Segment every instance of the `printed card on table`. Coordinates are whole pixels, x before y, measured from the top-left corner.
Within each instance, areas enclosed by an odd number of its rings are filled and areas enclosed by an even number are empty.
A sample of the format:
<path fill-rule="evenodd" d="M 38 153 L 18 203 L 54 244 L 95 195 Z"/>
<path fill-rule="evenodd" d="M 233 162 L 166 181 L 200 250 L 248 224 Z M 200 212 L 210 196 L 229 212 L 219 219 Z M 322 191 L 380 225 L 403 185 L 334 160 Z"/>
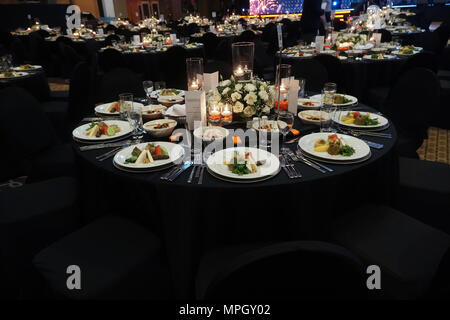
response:
<path fill-rule="evenodd" d="M 204 84 L 204 91 L 206 92 L 210 92 L 208 91 L 213 90 L 218 86 L 219 78 L 219 73 L 217 72 L 213 72 L 215 73 L 205 73 L 203 74 Z"/>
<path fill-rule="evenodd" d="M 320 52 L 323 51 L 324 45 L 324 36 L 316 36 L 315 41 L 315 48 L 316 52 Z"/>
<path fill-rule="evenodd" d="M 294 114 L 295 116 L 297 113 L 298 96 L 299 88 L 299 80 L 297 80 L 292 77 L 290 80 L 288 96 L 288 111 Z"/>
<path fill-rule="evenodd" d="M 193 130 L 195 121 L 201 121 L 204 126 L 206 125 L 206 121 L 207 117 L 206 112 L 206 95 L 204 91 L 186 91 L 185 95 L 186 109 L 186 119 L 187 125 L 189 130 Z"/>

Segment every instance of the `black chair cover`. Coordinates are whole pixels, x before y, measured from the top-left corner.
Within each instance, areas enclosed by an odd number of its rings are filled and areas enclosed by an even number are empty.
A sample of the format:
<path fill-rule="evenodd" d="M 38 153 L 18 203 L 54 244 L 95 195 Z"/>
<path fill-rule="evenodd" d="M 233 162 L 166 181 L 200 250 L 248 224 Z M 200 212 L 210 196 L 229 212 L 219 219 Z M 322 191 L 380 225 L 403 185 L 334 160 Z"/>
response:
<path fill-rule="evenodd" d="M 118 100 L 118 95 L 122 93 L 131 93 L 137 97 L 144 97 L 145 93 L 143 89 L 141 80 L 135 73 L 128 69 L 124 68 L 116 68 L 106 73 L 99 79 L 99 83 L 97 86 L 97 91 L 95 97 L 95 102 L 110 102 Z"/>
<path fill-rule="evenodd" d="M 308 91 L 317 92 L 321 92 L 325 83 L 328 81 L 328 74 L 326 68 L 319 62 L 313 59 L 297 59 L 292 66 L 292 74 L 297 78 L 302 78 L 306 79 L 305 88 Z"/>
<path fill-rule="evenodd" d="M 103 50 L 105 51 L 99 53 L 99 63 L 100 69 L 104 72 L 108 72 L 116 68 L 123 68 L 127 67 L 126 62 L 122 54 L 122 53 L 117 50 L 108 48 L 108 49 Z"/>

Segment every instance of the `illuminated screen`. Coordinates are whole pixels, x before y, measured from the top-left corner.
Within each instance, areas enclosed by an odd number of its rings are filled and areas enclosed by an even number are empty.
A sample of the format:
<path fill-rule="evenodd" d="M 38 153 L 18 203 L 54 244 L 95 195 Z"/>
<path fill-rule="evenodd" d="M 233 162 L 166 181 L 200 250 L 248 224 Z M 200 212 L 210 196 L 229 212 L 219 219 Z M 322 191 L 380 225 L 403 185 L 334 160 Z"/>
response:
<path fill-rule="evenodd" d="M 251 15 L 272 14 L 280 14 L 288 12 L 292 13 L 296 13 L 301 12 L 303 4 L 303 0 L 250 0 L 249 8 Z"/>

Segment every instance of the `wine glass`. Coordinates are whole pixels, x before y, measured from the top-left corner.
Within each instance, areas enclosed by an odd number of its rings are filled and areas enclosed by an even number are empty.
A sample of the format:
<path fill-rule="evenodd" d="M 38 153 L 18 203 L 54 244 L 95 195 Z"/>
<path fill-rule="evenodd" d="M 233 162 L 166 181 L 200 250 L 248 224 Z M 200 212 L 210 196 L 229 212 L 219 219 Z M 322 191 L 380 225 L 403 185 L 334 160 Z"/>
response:
<path fill-rule="evenodd" d="M 166 83 L 163 81 L 159 81 L 154 83 L 154 89 L 156 92 L 157 96 L 159 96 L 161 92 L 160 92 L 161 90 L 166 88 Z"/>
<path fill-rule="evenodd" d="M 277 123 L 279 130 L 283 136 L 283 144 L 281 149 L 282 151 L 286 149 L 285 147 L 286 137 L 292 127 L 294 123 L 294 115 L 288 111 L 283 110 L 279 110 L 278 113 L 277 119 Z"/>
<path fill-rule="evenodd" d="M 154 86 L 153 82 L 148 80 L 149 81 L 143 81 L 143 87 L 145 92 L 147 96 L 148 103 L 150 104 L 151 100 L 151 95 L 153 91 L 154 87 Z"/>

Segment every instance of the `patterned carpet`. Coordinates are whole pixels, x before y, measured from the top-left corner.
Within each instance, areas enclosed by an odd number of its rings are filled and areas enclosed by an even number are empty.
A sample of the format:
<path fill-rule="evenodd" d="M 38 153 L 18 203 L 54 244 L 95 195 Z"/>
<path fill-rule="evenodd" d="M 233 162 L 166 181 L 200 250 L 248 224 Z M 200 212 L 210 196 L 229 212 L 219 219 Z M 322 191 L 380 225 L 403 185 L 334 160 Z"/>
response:
<path fill-rule="evenodd" d="M 418 154 L 421 160 L 425 160 L 430 161 L 446 163 L 450 165 L 450 130 L 447 130 L 434 127 L 430 127 L 428 131 L 428 139 L 425 139 L 421 147 L 417 151 Z M 50 78 L 49 81 L 50 89 L 53 91 L 69 91 L 69 83 L 67 80 L 59 78 Z"/>
<path fill-rule="evenodd" d="M 428 139 L 425 139 L 421 147 L 417 151 L 418 154 L 421 160 L 425 160 L 450 164 L 450 130 L 433 127 L 428 128 Z"/>

